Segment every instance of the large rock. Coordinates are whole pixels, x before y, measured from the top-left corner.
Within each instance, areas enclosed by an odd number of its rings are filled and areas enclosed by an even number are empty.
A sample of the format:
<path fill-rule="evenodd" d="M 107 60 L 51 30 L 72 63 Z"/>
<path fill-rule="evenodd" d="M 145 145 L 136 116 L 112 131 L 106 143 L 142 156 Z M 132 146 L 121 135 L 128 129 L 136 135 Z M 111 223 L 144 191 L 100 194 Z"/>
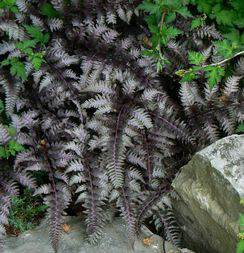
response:
<path fill-rule="evenodd" d="M 173 186 L 180 198 L 173 203 L 175 208 L 177 218 L 182 226 L 185 245 L 199 253 L 234 253 L 236 244 L 238 240 L 237 236 L 239 229 L 239 213 L 243 211 L 240 205 L 240 199 L 244 197 L 244 135 L 233 135 L 222 139 L 209 146 L 196 154 L 188 164 L 183 167 L 178 175 L 173 182 Z"/>
<path fill-rule="evenodd" d="M 103 236 L 97 245 L 90 245 L 86 240 L 85 223 L 78 217 L 67 217 L 64 223 L 70 226 L 68 231 L 62 235 L 62 239 L 60 241 L 59 253 L 159 253 L 163 252 L 164 239 L 159 236 L 154 234 L 144 226 L 139 237 L 132 241 L 128 238 L 128 234 L 124 222 L 119 218 L 114 219 L 113 222 L 106 227 Z M 34 229 L 26 232 L 17 237 L 13 237 L 6 240 L 4 253 L 53 253 L 49 239 L 49 228 L 46 220 L 44 220 L 41 225 Z M 165 248 L 167 253 L 195 253 L 186 249 L 179 250 L 166 241 Z"/>

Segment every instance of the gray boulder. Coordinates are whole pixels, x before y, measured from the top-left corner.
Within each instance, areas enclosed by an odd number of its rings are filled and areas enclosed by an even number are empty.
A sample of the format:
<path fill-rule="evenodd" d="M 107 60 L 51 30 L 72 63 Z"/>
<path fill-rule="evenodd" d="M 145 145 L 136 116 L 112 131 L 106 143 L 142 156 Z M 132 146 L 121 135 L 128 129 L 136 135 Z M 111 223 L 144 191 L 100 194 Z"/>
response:
<path fill-rule="evenodd" d="M 154 234 L 144 226 L 143 226 L 141 234 L 134 240 L 130 240 L 124 221 L 119 218 L 114 219 L 113 222 L 106 227 L 103 236 L 97 245 L 90 245 L 86 240 L 85 224 L 80 217 L 66 217 L 65 224 L 68 224 L 69 230 L 65 234 L 64 232 L 60 241 L 59 253 L 159 253 L 163 252 L 163 246 L 164 240 L 159 236 Z M 53 253 L 49 239 L 49 228 L 46 220 L 44 220 L 41 225 L 34 229 L 26 232 L 17 237 L 10 237 L 6 240 L 4 253 Z M 166 241 L 165 248 L 167 253 L 192 253 L 186 249 L 179 250 Z"/>
<path fill-rule="evenodd" d="M 244 135 L 233 135 L 222 139 L 209 146 L 196 154 L 188 164 L 181 168 L 180 172 L 173 182 L 173 186 L 175 190 L 179 195 L 179 199 L 172 202 L 179 222 L 182 227 L 183 231 L 184 244 L 199 253 L 234 253 L 236 244 L 238 240 L 237 235 L 239 231 L 239 213 L 243 211 L 240 205 L 240 199 L 244 197 Z"/>

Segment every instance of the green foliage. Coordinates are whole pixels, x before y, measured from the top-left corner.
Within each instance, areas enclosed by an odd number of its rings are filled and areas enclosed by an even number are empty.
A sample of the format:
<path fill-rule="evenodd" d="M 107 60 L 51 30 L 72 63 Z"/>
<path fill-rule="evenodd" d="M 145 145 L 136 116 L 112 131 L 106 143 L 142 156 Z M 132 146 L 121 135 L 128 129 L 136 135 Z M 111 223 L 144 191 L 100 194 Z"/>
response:
<path fill-rule="evenodd" d="M 15 128 L 11 126 L 5 125 L 3 126 L 7 129 L 9 136 L 12 138 L 8 141 L 7 145 L 0 145 L 0 157 L 6 159 L 7 159 L 11 156 L 15 156 L 17 152 L 24 150 L 23 146 L 21 144 L 17 143 L 16 139 L 16 135 L 17 133 Z M 4 105 L 2 100 L 0 98 L 0 113 L 4 113 Z M 2 116 L 1 119 L 2 121 Z"/>
<path fill-rule="evenodd" d="M 202 26 L 205 25 L 205 21 L 207 16 L 205 15 L 203 15 L 199 17 L 192 20 L 191 29 L 194 29 Z"/>
<path fill-rule="evenodd" d="M 15 76 L 20 78 L 24 81 L 25 80 L 27 80 L 27 76 L 24 63 L 20 61 L 17 57 L 13 57 L 13 58 L 3 60 L 1 63 L 1 66 L 5 66 L 10 65 L 10 72 L 12 76 Z"/>
<path fill-rule="evenodd" d="M 19 11 L 18 10 L 16 6 L 16 0 L 1 0 L 0 5 L 0 9 L 5 9 L 11 11 L 15 13 Z"/>
<path fill-rule="evenodd" d="M 199 12 L 198 16 L 192 20 L 191 29 L 193 30 L 203 26 L 211 19 L 215 21 L 224 38 L 223 40 L 213 41 L 213 43 L 218 55 L 227 59 L 233 57 L 238 52 L 244 49 L 244 32 L 239 30 L 244 26 L 240 20 L 244 20 L 244 7 L 240 0 L 234 1 L 227 3 L 217 0 L 211 1 L 191 0 L 187 1 L 149 0 L 144 0 L 139 9 L 149 14 L 149 15 L 146 19 L 149 29 L 152 34 L 151 40 L 152 44 L 152 48 L 144 50 L 144 54 L 153 57 L 157 60 L 157 68 L 158 72 L 162 71 L 164 65 L 169 63 L 164 57 L 162 53 L 170 39 L 177 39 L 181 33 L 181 31 L 174 27 L 173 23 L 177 14 L 187 18 L 193 18 L 193 17 L 190 11 L 192 5 L 196 5 Z M 223 67 L 212 65 L 204 65 L 205 57 L 199 52 L 188 52 L 188 62 L 193 65 L 190 69 L 177 71 L 176 74 L 182 77 L 182 81 L 190 81 L 199 77 L 199 73 L 204 72 L 205 78 L 207 79 L 210 89 L 217 85 L 225 74 L 225 70 Z"/>
<path fill-rule="evenodd" d="M 190 3 L 197 6 L 198 11 L 205 14 L 210 19 L 216 22 L 219 31 L 221 31 L 225 38 L 223 41 L 219 41 L 216 45 L 219 54 L 227 58 L 233 55 L 234 51 L 239 51 L 244 49 L 244 39 L 243 41 L 244 34 L 244 30 L 240 35 L 240 29 L 244 28 L 244 6 L 242 0 L 226 1 L 213 0 L 209 1 L 195 0 L 189 0 Z"/>
<path fill-rule="evenodd" d="M 35 225 L 35 224 L 39 217 L 43 215 L 43 214 L 47 208 L 47 206 L 40 203 L 40 199 L 37 197 L 33 197 L 31 191 L 26 189 L 25 189 L 22 195 L 19 197 L 14 196 L 12 199 L 12 206 L 10 210 L 9 219 L 9 225 L 10 225 L 19 232 L 24 232 L 25 230 L 32 229 Z"/>
<path fill-rule="evenodd" d="M 9 141 L 7 145 L 0 145 L 0 157 L 5 158 L 3 159 L 8 159 L 11 155 L 14 156 L 17 154 L 15 153 L 22 151 L 24 149 L 22 145 L 18 143 L 17 142 L 15 138 L 16 136 L 16 130 L 15 128 L 6 126 L 6 127 L 8 131 L 10 136 L 12 137 Z"/>
<path fill-rule="evenodd" d="M 55 10 L 52 4 L 48 3 L 45 3 L 41 5 L 39 9 L 40 14 L 41 14 L 50 18 L 59 17 L 59 13 Z"/>
<path fill-rule="evenodd" d="M 243 123 L 239 125 L 236 130 L 236 133 L 243 133 L 244 131 L 244 123 Z"/>
<path fill-rule="evenodd" d="M 45 45 L 44 44 L 48 43 L 49 39 L 49 37 L 50 37 L 48 33 L 45 33 L 41 32 L 39 28 L 35 26 L 28 25 L 24 25 L 25 28 L 30 37 L 32 37 L 36 43 L 41 43 L 41 45 Z"/>
<path fill-rule="evenodd" d="M 204 63 L 205 59 L 204 55 L 200 54 L 202 53 L 196 52 L 190 52 L 188 53 L 189 55 L 189 60 L 190 64 L 200 65 Z"/>
<path fill-rule="evenodd" d="M 24 25 L 26 31 L 31 38 L 31 39 L 26 40 L 16 43 L 16 48 L 20 49 L 20 50 L 27 58 L 32 64 L 35 70 L 39 70 L 41 66 L 45 61 L 44 58 L 45 52 L 43 51 L 39 51 L 35 52 L 35 50 L 41 46 L 41 47 L 48 43 L 50 35 L 46 33 L 41 32 L 39 28 L 34 26 L 26 25 Z M 13 58 L 9 58 L 2 61 L 1 63 L 1 67 L 10 65 L 10 71 L 11 75 L 21 79 L 23 81 L 27 80 L 27 75 L 24 63 L 20 58 L 14 57 Z"/>
<path fill-rule="evenodd" d="M 36 40 L 27 40 L 17 43 L 16 47 L 18 48 L 24 53 L 28 56 L 28 58 L 31 62 L 35 70 L 39 70 L 42 64 L 43 63 L 45 62 L 43 58 L 44 56 L 44 52 L 34 52 L 32 48 L 33 48 L 36 46 L 37 42 Z"/>
<path fill-rule="evenodd" d="M 185 5 L 179 0 L 170 1 L 168 0 L 163 1 L 159 0 L 146 0 L 138 6 L 138 9 L 143 11 L 149 14 L 146 18 L 147 23 L 150 31 L 153 34 L 151 39 L 152 45 L 152 49 L 144 51 L 144 54 L 152 56 L 157 59 L 157 70 L 159 73 L 162 69 L 163 65 L 169 63 L 162 55 L 162 50 L 167 44 L 170 40 L 175 38 L 182 33 L 181 31 L 173 26 L 173 23 L 176 17 L 176 13 L 184 17 L 193 17 Z"/>
<path fill-rule="evenodd" d="M 223 76 L 224 76 L 225 72 L 224 68 L 220 66 L 207 66 L 205 69 L 206 73 L 205 71 L 205 77 L 207 78 L 210 89 L 211 89 L 220 81 Z"/>

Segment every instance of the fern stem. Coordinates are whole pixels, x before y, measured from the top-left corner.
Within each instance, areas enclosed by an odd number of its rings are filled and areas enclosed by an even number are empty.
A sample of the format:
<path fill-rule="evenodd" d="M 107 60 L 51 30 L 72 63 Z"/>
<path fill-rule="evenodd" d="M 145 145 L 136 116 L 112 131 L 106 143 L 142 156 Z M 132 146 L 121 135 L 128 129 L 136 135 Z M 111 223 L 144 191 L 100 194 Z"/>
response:
<path fill-rule="evenodd" d="M 146 128 L 144 133 L 145 141 L 146 154 L 146 158 L 147 170 L 148 174 L 149 186 L 152 178 L 152 164 L 150 152 L 148 142 L 148 137 Z"/>
<path fill-rule="evenodd" d="M 46 143 L 44 139 L 42 142 L 41 140 L 41 145 L 40 145 L 43 151 L 45 159 L 45 161 L 47 165 L 49 172 L 49 177 L 51 181 L 52 189 L 52 190 L 54 194 L 54 215 L 57 216 L 57 215 L 60 211 L 58 207 L 58 194 L 56 189 L 56 185 L 53 170 L 51 164 L 51 162 L 49 158 Z M 56 253 L 58 252 L 58 238 L 56 238 L 55 235 L 52 239 L 51 237 L 53 248 L 55 252 Z M 53 220 L 55 220 L 55 226 L 58 225 L 59 227 L 59 220 L 56 216 Z M 57 231 L 56 228 L 55 229 L 54 227 L 55 231 Z M 51 228 L 52 230 L 52 227 Z"/>
<path fill-rule="evenodd" d="M 116 125 L 114 140 L 113 147 L 113 155 L 112 153 L 113 163 L 114 169 L 117 170 L 117 152 L 118 154 L 117 150 L 119 135 L 119 130 L 121 118 L 122 114 L 124 110 L 125 106 L 123 105 L 120 110 L 117 118 Z"/>

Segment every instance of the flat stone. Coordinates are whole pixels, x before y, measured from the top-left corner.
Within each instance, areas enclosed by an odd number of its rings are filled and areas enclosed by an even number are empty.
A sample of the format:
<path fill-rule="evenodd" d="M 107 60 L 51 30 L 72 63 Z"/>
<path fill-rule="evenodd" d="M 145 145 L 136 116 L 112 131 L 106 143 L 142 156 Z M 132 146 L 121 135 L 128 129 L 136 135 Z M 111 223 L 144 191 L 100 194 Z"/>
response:
<path fill-rule="evenodd" d="M 67 233 L 63 233 L 59 245 L 59 253 L 159 253 L 163 252 L 163 245 L 164 241 L 162 237 L 154 234 L 144 226 L 141 234 L 136 239 L 132 240 L 128 237 L 128 233 L 126 226 L 121 218 L 115 218 L 112 223 L 107 225 L 104 231 L 103 237 L 99 241 L 97 245 L 91 245 L 86 240 L 85 224 L 80 217 L 65 217 L 65 224 L 69 224 L 69 230 Z M 32 230 L 25 232 L 17 237 L 11 237 L 7 238 L 5 245 L 4 253 L 53 253 L 49 237 L 49 229 L 46 219 L 39 226 Z M 166 252 L 173 253 L 182 253 L 176 247 L 166 241 L 165 243 Z M 151 244 L 146 246 L 144 243 L 144 238 L 150 238 Z"/>
<path fill-rule="evenodd" d="M 244 197 L 244 135 L 233 135 L 222 139 L 209 146 L 196 154 L 188 164 L 181 168 L 180 172 L 173 182 L 173 186 L 179 196 L 179 200 L 173 200 L 173 204 L 177 218 L 180 223 L 183 230 L 184 245 L 194 250 L 199 253 L 231 253 L 235 252 L 236 244 L 238 240 L 237 235 L 239 231 L 239 213 L 244 211 L 240 204 L 240 199 Z"/>

